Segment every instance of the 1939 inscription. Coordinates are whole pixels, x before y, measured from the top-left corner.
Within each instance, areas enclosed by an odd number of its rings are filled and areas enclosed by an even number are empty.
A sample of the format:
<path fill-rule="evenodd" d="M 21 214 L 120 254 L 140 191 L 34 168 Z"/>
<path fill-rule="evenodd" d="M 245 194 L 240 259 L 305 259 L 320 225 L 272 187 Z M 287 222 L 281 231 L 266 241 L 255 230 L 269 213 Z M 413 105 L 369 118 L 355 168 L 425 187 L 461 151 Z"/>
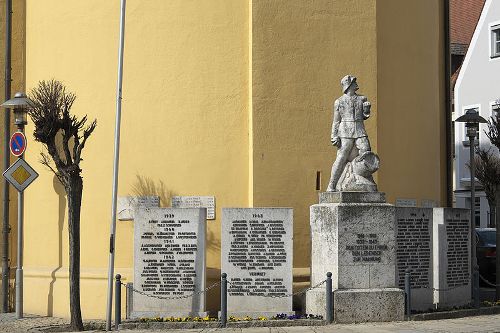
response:
<path fill-rule="evenodd" d="M 145 231 L 140 236 L 142 242 L 140 246 L 140 251 L 143 265 L 140 274 L 142 281 L 140 286 L 143 291 L 153 295 L 164 296 L 181 296 L 195 291 L 195 279 L 197 275 L 195 267 L 195 257 L 198 250 L 197 245 L 197 234 L 193 231 L 184 231 L 183 226 L 191 222 L 185 219 L 177 219 L 174 213 L 163 214 L 163 219 L 151 219 L 146 223 L 152 227 L 147 229 L 156 231 Z"/>

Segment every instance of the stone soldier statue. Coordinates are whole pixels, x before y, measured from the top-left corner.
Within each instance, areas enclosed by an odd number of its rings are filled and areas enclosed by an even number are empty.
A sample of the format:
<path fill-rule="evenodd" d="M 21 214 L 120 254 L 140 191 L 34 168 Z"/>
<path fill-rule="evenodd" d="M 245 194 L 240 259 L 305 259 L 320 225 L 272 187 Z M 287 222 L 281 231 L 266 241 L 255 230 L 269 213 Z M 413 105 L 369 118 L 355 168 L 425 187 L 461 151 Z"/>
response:
<path fill-rule="evenodd" d="M 344 94 L 334 102 L 334 114 L 332 127 L 331 140 L 332 144 L 338 147 L 337 157 L 332 167 L 331 178 L 327 190 L 329 192 L 346 190 L 349 191 L 376 191 L 377 187 L 371 175 L 378 169 L 379 164 L 379 160 L 378 156 L 371 152 L 370 143 L 364 125 L 364 120 L 369 119 L 371 106 L 366 97 L 355 93 L 359 88 L 357 82 L 356 77 L 349 75 L 342 78 L 341 83 Z"/>

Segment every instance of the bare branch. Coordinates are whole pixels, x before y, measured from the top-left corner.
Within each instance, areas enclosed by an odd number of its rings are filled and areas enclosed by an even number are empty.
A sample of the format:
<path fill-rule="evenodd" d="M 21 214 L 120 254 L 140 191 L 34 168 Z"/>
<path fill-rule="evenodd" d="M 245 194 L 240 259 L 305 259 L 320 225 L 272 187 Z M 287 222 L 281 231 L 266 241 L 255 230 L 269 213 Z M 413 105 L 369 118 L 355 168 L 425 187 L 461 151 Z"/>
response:
<path fill-rule="evenodd" d="M 66 87 L 61 82 L 54 80 L 48 81 L 41 81 L 36 88 L 32 89 L 30 96 L 34 103 L 33 108 L 28 112 L 35 126 L 34 134 L 35 140 L 44 144 L 49 154 L 53 160 L 58 173 L 63 177 L 69 177 L 75 173 L 79 175 L 81 171 L 79 167 L 82 151 L 88 138 L 92 133 L 96 126 L 96 119 L 88 127 L 86 124 L 88 119 L 86 115 L 80 119 L 70 113 L 71 108 L 76 98 L 74 94 L 66 91 Z M 62 137 L 62 147 L 58 147 L 56 138 L 59 132 Z M 73 147 L 69 147 L 73 138 Z"/>
<path fill-rule="evenodd" d="M 75 155 L 75 163 L 79 163 L 81 160 L 81 153 L 84 147 L 87 140 L 95 129 L 97 124 L 97 120 L 94 120 L 90 125 L 83 130 L 83 138 L 80 144 L 78 145 L 76 154 Z"/>
<path fill-rule="evenodd" d="M 59 172 L 58 172 L 51 166 L 51 162 L 50 157 L 46 154 L 42 152 L 40 153 L 41 157 L 39 161 L 39 162 L 44 165 L 50 170 L 51 170 L 58 179 L 63 186 L 65 186 L 65 182 L 63 177 L 61 176 Z"/>
<path fill-rule="evenodd" d="M 499 149 L 500 149 L 500 125 L 499 121 L 497 117 L 491 117 L 488 121 L 488 131 L 485 131 L 485 133 L 490 140 L 490 142 L 494 145 Z"/>
<path fill-rule="evenodd" d="M 489 203 L 494 203 L 496 199 L 496 190 L 500 183 L 500 159 L 491 152 L 491 149 L 487 150 L 479 149 L 474 159 L 475 163 L 475 176 L 479 181 L 483 187 Z M 469 164 L 466 166 L 470 168 Z"/>

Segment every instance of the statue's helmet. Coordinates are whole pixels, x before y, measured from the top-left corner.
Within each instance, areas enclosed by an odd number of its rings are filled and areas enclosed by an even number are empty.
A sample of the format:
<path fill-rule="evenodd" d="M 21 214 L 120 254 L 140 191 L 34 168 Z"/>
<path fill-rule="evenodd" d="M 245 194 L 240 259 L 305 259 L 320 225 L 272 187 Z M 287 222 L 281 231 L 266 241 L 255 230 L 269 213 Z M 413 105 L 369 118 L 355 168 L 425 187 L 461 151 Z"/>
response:
<path fill-rule="evenodd" d="M 345 75 L 341 80 L 341 84 L 343 91 L 343 93 L 345 93 L 351 84 L 357 80 L 358 79 L 354 76 L 350 75 Z"/>

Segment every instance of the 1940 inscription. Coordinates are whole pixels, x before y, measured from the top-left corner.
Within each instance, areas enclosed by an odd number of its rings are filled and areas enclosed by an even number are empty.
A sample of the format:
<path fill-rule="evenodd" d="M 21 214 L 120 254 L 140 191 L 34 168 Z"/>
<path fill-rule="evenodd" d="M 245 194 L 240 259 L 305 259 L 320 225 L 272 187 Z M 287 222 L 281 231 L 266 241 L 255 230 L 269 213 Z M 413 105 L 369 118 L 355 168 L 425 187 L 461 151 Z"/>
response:
<path fill-rule="evenodd" d="M 387 245 L 381 244 L 379 243 L 379 239 L 377 234 L 370 233 L 368 234 L 360 233 L 356 235 L 355 244 L 351 245 L 346 245 L 346 250 L 351 251 L 353 258 L 353 262 L 372 262 L 377 263 L 381 262 L 381 257 L 384 251 L 388 249 Z"/>

